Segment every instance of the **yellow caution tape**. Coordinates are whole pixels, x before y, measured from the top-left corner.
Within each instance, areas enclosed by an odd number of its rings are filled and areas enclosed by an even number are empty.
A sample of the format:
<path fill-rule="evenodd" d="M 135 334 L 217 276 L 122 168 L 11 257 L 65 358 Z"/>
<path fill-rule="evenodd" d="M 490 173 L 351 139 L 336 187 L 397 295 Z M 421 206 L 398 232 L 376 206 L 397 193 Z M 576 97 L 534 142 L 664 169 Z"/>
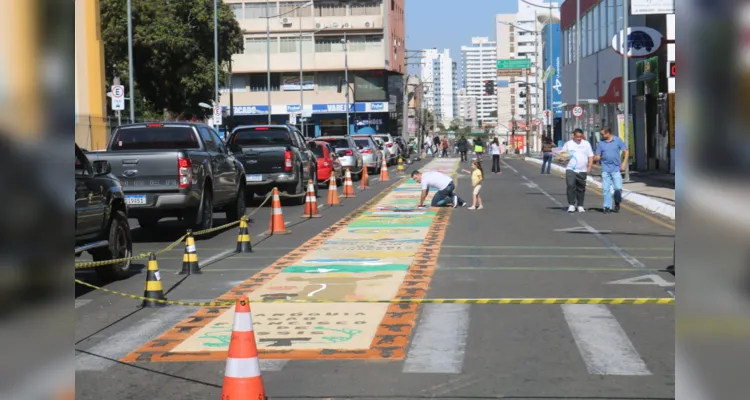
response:
<path fill-rule="evenodd" d="M 546 305 L 561 304 L 594 304 L 617 305 L 634 305 L 651 304 L 666 305 L 675 303 L 675 298 L 495 298 L 473 299 L 409 299 L 396 298 L 392 299 L 337 300 L 312 299 L 308 300 L 250 300 L 254 303 L 382 303 L 401 304 L 405 303 L 414 304 L 490 304 L 513 305 L 523 305 L 542 304 Z M 221 307 L 228 307 L 234 305 L 234 302 L 221 301 L 201 302 L 174 301 L 168 300 L 157 300 L 99 287 L 76 279 L 75 282 L 93 289 L 124 297 L 142 301 L 146 300 L 165 304 L 200 307 L 206 306 Z"/>

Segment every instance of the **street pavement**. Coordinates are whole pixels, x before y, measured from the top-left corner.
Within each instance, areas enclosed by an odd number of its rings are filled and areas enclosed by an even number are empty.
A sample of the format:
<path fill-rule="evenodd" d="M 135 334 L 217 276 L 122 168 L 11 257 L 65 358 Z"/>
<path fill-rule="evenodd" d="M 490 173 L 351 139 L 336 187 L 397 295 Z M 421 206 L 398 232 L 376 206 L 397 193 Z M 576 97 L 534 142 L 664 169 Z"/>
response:
<path fill-rule="evenodd" d="M 487 174 L 482 193 L 485 209 L 413 209 L 419 197 L 418 184 L 399 177 L 392 168 L 390 182 L 376 182 L 340 207 L 321 210 L 322 218 L 301 220 L 302 206 L 284 206 L 284 216 L 292 231 L 290 235 L 261 236 L 268 227 L 270 208 L 261 209 L 250 228 L 255 251 L 251 254 L 231 254 L 236 242 L 236 228 L 196 242 L 204 274 L 180 277 L 182 246 L 158 259 L 168 300 L 206 301 L 248 294 L 251 299 L 327 299 L 339 303 L 253 303 L 253 317 L 266 390 L 271 399 L 483 399 L 506 398 L 541 399 L 674 399 L 674 305 L 533 304 L 395 304 L 355 302 L 362 299 L 419 298 L 572 298 L 673 297 L 675 277 L 661 270 L 672 263 L 674 223 L 625 204 L 620 214 L 600 214 L 602 197 L 593 190 L 587 192 L 587 213 L 565 214 L 565 186 L 560 174 L 540 175 L 537 166 L 518 159 L 506 159 L 501 175 Z M 82 399 L 219 398 L 231 325 L 232 307 L 189 307 L 173 305 L 158 309 L 139 309 L 140 301 L 77 286 L 76 397 Z M 429 159 L 413 167 L 455 173 L 459 194 L 471 204 L 471 181 L 456 158 Z M 177 226 L 155 233 L 133 231 L 137 239 L 136 253 L 161 249 L 183 233 Z M 98 282 L 91 273 L 79 272 L 77 277 L 109 289 L 142 295 L 145 273 L 117 282 Z M 326 192 L 321 190 L 319 204 L 324 203 Z"/>

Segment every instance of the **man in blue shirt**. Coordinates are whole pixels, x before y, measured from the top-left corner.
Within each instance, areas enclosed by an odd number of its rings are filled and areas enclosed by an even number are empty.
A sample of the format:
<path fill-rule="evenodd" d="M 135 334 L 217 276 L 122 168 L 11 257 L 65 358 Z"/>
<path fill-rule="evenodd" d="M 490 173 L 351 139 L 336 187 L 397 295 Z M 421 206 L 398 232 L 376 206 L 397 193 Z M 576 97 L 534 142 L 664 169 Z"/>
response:
<path fill-rule="evenodd" d="M 612 203 L 611 188 L 614 187 L 614 212 L 619 212 L 623 185 L 621 172 L 625 171 L 626 166 L 621 160 L 629 160 L 629 150 L 627 145 L 618 137 L 614 136 L 609 128 L 603 128 L 601 131 L 602 140 L 599 141 L 595 154 L 595 160 L 600 162 L 602 173 L 603 197 L 603 211 L 606 215 L 613 210 Z M 620 154 L 623 152 L 624 157 Z"/>

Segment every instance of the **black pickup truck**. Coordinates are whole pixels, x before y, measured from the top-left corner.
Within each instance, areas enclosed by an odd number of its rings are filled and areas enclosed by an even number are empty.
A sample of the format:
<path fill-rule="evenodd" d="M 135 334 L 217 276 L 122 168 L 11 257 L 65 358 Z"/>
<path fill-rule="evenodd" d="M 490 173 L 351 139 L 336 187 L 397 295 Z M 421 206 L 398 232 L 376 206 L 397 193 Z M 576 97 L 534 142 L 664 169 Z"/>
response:
<path fill-rule="evenodd" d="M 107 161 L 98 160 L 91 163 L 84 152 L 76 144 L 75 152 L 75 253 L 77 258 L 85 251 L 92 255 L 94 261 L 100 261 L 130 257 L 132 253 L 132 241 L 124 195 L 120 183 L 111 173 L 111 167 Z M 95 268 L 98 275 L 106 279 L 120 279 L 126 277 L 130 266 L 130 260 L 116 264 L 104 266 Z"/>
<path fill-rule="evenodd" d="M 317 168 L 317 160 L 299 131 L 295 127 L 288 125 L 252 125 L 235 127 L 227 139 L 227 144 L 230 150 L 243 165 L 246 173 L 245 180 L 248 188 L 257 195 L 264 196 L 274 187 L 289 194 L 300 194 L 306 190 L 307 181 L 311 179 L 314 183 L 316 197 L 318 191 Z M 304 203 L 304 196 L 293 198 L 299 203 Z"/>
<path fill-rule="evenodd" d="M 156 229 L 159 220 L 166 217 L 177 217 L 184 220 L 195 229 L 207 229 L 213 227 L 213 214 L 215 210 L 224 211 L 229 222 L 238 220 L 245 212 L 245 174 L 243 166 L 226 147 L 215 131 L 205 124 L 178 122 L 163 122 L 123 125 L 115 130 L 106 152 L 89 153 L 89 159 L 109 161 L 114 175 L 121 180 L 130 216 L 138 219 L 139 225 L 145 229 Z"/>

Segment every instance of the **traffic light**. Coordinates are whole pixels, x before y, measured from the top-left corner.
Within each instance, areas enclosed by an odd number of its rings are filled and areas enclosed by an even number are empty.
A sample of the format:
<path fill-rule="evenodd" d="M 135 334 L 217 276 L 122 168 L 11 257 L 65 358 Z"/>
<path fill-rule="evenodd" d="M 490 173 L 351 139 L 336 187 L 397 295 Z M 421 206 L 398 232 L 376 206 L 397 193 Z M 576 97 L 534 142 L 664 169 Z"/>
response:
<path fill-rule="evenodd" d="M 485 81 L 484 82 L 484 94 L 487 95 L 494 95 L 495 91 L 495 86 L 493 81 L 487 80 Z"/>

